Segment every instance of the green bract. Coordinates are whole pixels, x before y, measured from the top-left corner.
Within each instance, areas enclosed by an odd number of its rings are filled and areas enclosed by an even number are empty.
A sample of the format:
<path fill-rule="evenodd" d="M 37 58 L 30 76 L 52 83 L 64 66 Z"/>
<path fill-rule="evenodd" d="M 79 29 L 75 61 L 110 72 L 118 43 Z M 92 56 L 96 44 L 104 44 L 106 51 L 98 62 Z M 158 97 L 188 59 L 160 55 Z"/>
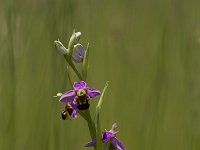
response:
<path fill-rule="evenodd" d="M 74 46 L 76 44 L 77 44 L 80 38 L 81 34 L 81 32 L 75 32 L 75 29 L 69 41 L 68 48 L 68 52 L 67 52 L 70 57 L 71 57 L 73 52 Z"/>
<path fill-rule="evenodd" d="M 64 46 L 59 40 L 55 40 L 54 43 L 57 51 L 60 55 L 64 55 L 67 54 L 67 50 Z"/>

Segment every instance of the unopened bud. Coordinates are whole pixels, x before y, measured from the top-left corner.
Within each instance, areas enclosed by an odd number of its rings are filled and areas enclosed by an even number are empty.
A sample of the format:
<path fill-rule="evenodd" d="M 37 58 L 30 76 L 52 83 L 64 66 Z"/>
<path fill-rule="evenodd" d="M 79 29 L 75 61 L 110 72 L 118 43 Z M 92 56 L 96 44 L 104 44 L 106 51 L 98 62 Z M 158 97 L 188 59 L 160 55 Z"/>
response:
<path fill-rule="evenodd" d="M 61 55 L 63 55 L 67 54 L 67 50 L 64 46 L 59 40 L 55 40 L 54 43 L 58 53 Z"/>
<path fill-rule="evenodd" d="M 84 58 L 85 51 L 82 45 L 81 44 L 77 44 L 75 45 L 74 46 L 74 47 L 72 55 L 72 60 L 77 63 L 79 63 L 83 62 L 83 58 Z"/>
<path fill-rule="evenodd" d="M 68 49 L 69 56 L 71 56 L 73 51 L 74 45 L 76 45 L 78 42 L 80 38 L 81 34 L 81 32 L 76 32 L 74 31 L 69 41 L 68 47 L 69 51 Z"/>
<path fill-rule="evenodd" d="M 77 32 L 75 33 L 74 44 L 77 44 L 81 36 L 81 32 Z"/>

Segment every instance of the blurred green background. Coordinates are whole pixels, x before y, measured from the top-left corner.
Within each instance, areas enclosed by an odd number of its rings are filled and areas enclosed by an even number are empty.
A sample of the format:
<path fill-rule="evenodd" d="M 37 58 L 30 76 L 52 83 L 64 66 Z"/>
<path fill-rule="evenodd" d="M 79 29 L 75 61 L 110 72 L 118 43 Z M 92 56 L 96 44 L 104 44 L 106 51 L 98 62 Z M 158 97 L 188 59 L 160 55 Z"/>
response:
<path fill-rule="evenodd" d="M 52 96 L 59 92 L 64 92 L 70 89 L 66 73 L 66 62 L 55 50 L 53 41 L 58 38 L 66 45 L 74 28 L 82 32 L 81 43 L 85 46 L 90 41 L 90 68 L 88 80 L 88 85 L 102 90 L 105 83 L 109 79 L 110 84 L 104 100 L 101 115 L 102 129 L 110 129 L 113 122 L 118 122 L 118 137 L 128 150 L 200 150 L 200 44 L 200 0 L 122 0 L 34 0 L 0 0 L 0 7 L 0 95 L 0 150 L 87 150 L 83 146 L 90 138 L 87 125 L 80 116 L 74 121 L 64 121 L 60 118 L 60 114 L 64 107 Z M 97 103 L 97 99 L 90 105 L 93 112 Z"/>

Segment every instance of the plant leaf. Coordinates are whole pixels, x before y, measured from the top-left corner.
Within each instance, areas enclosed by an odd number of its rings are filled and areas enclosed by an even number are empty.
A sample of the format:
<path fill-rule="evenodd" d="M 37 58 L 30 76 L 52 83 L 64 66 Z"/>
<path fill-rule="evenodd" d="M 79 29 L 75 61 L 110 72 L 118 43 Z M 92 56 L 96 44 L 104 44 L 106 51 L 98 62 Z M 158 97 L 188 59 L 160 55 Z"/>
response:
<path fill-rule="evenodd" d="M 109 81 L 107 81 L 105 85 L 101 95 L 98 103 L 96 107 L 96 112 L 98 109 L 98 112 L 101 108 L 101 107 L 103 100 L 104 95 L 107 88 L 109 84 Z"/>
<path fill-rule="evenodd" d="M 96 130 L 96 149 L 98 150 L 102 150 L 103 146 L 102 141 L 101 129 L 100 124 L 100 111 L 103 100 L 104 94 L 108 86 L 108 82 L 109 84 L 108 80 L 105 85 L 101 95 L 98 103 L 96 107 L 96 113 L 94 121 L 95 122 Z"/>
<path fill-rule="evenodd" d="M 85 82 L 87 78 L 87 74 L 89 67 L 89 42 L 87 45 L 87 48 L 86 48 L 84 57 L 83 62 L 83 66 L 82 68 L 83 78 Z"/>

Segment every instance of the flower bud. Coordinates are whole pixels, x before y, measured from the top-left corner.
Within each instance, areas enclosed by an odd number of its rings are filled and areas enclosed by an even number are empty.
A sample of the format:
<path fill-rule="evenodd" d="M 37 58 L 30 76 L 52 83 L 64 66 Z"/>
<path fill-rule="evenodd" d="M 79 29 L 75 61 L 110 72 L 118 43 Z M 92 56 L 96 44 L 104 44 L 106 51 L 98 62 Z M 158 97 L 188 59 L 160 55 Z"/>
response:
<path fill-rule="evenodd" d="M 77 44 L 80 38 L 81 34 L 81 32 L 75 32 L 75 29 L 69 41 L 68 48 L 69 49 L 68 52 L 69 56 L 71 56 L 73 51 L 74 45 Z"/>
<path fill-rule="evenodd" d="M 83 62 L 83 58 L 84 58 L 85 51 L 82 45 L 81 44 L 77 44 L 75 45 L 74 46 L 74 47 L 72 55 L 72 60 L 77 63 L 79 63 Z"/>
<path fill-rule="evenodd" d="M 55 40 L 54 43 L 58 53 L 61 55 L 63 55 L 67 54 L 67 50 L 64 46 L 59 40 Z"/>
<path fill-rule="evenodd" d="M 81 32 L 77 32 L 75 33 L 74 44 L 77 44 L 81 36 Z"/>

